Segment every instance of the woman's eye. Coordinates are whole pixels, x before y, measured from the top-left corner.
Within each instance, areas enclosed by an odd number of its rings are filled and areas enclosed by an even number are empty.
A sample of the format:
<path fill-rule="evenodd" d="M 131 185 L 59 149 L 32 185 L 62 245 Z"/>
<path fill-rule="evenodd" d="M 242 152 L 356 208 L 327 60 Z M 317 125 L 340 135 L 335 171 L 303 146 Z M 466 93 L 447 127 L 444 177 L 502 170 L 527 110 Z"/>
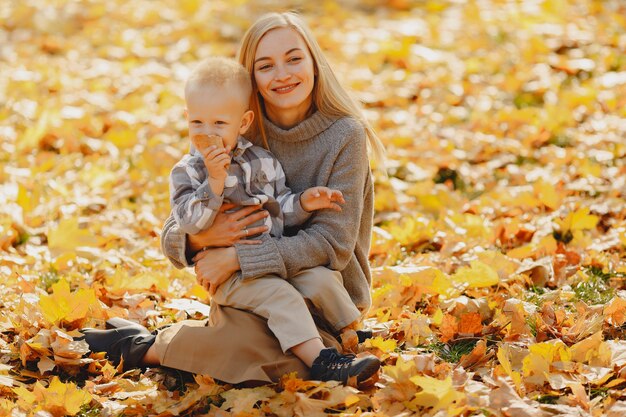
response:
<path fill-rule="evenodd" d="M 293 57 L 289 59 L 289 62 L 295 63 L 300 61 L 301 60 L 303 59 L 300 57 Z"/>
<path fill-rule="evenodd" d="M 258 68 L 259 71 L 263 71 L 267 70 L 271 68 L 271 65 L 270 64 L 267 64 L 263 65 L 259 67 Z"/>

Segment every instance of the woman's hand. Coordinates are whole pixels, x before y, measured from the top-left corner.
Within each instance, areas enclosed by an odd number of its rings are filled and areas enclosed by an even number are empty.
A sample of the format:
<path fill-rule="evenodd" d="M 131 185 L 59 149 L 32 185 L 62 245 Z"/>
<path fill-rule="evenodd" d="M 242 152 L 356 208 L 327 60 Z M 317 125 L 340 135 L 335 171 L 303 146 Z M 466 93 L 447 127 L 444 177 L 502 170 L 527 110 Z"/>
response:
<path fill-rule="evenodd" d="M 195 270 L 198 283 L 206 289 L 212 295 L 216 292 L 217 288 L 229 278 L 234 273 L 240 269 L 240 267 L 235 248 L 233 247 L 215 248 L 203 251 L 197 254 L 193 259 L 195 263 Z"/>
<path fill-rule="evenodd" d="M 267 211 L 261 209 L 261 205 L 246 206 L 234 212 L 228 213 L 224 212 L 237 206 L 232 203 L 223 204 L 215 218 L 213 224 L 208 228 L 195 235 L 187 235 L 188 247 L 191 253 L 196 253 L 207 247 L 227 247 L 232 246 L 236 243 L 245 244 L 260 244 L 261 240 L 247 240 L 246 236 L 254 236 L 269 230 L 266 225 L 247 228 L 251 225 L 269 215 Z"/>

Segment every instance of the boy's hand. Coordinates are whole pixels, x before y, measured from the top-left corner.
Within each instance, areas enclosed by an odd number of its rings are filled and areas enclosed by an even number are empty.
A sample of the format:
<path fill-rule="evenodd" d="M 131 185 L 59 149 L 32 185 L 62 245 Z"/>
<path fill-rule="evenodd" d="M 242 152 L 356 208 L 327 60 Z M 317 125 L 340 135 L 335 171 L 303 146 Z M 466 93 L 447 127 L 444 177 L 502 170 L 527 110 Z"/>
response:
<path fill-rule="evenodd" d="M 324 209 L 328 208 L 337 211 L 341 211 L 341 208 L 339 204 L 344 204 L 345 202 L 341 191 L 328 188 L 329 187 L 317 186 L 318 187 L 313 187 L 306 190 L 301 194 L 300 202 L 304 210 L 310 212 L 316 210 Z"/>
<path fill-rule="evenodd" d="M 212 145 L 205 149 L 199 150 L 203 157 L 204 163 L 207 169 L 209 177 L 217 179 L 226 179 L 228 168 L 231 162 L 230 151 L 230 147 L 223 148 Z"/>

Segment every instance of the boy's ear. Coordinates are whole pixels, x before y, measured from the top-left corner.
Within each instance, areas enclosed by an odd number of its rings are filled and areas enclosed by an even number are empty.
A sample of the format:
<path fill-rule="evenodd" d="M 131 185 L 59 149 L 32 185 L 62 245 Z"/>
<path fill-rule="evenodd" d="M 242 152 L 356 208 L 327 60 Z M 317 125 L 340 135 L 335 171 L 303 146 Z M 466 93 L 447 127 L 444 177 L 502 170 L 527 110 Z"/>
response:
<path fill-rule="evenodd" d="M 241 124 L 239 131 L 239 134 L 243 134 L 248 130 L 252 123 L 254 119 L 254 112 L 251 110 L 247 110 L 242 117 Z"/>

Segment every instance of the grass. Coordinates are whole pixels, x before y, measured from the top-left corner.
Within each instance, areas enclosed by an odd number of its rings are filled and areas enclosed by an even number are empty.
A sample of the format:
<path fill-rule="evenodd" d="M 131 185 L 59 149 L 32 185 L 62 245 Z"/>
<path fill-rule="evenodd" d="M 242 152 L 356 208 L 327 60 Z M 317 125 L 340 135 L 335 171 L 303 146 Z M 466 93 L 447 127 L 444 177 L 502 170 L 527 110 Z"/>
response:
<path fill-rule="evenodd" d="M 462 356 L 469 354 L 475 347 L 479 339 L 475 338 L 469 339 L 460 339 L 449 343 L 435 342 L 424 347 L 428 351 L 433 352 L 443 360 L 450 363 L 458 363 Z"/>
<path fill-rule="evenodd" d="M 598 268 L 587 268 L 585 271 L 588 276 L 588 279 L 580 282 L 573 287 L 573 290 L 577 299 L 583 301 L 588 304 L 604 304 L 608 302 L 613 298 L 615 291 L 609 284 L 610 279 L 617 274 L 611 273 L 606 273 Z"/>

